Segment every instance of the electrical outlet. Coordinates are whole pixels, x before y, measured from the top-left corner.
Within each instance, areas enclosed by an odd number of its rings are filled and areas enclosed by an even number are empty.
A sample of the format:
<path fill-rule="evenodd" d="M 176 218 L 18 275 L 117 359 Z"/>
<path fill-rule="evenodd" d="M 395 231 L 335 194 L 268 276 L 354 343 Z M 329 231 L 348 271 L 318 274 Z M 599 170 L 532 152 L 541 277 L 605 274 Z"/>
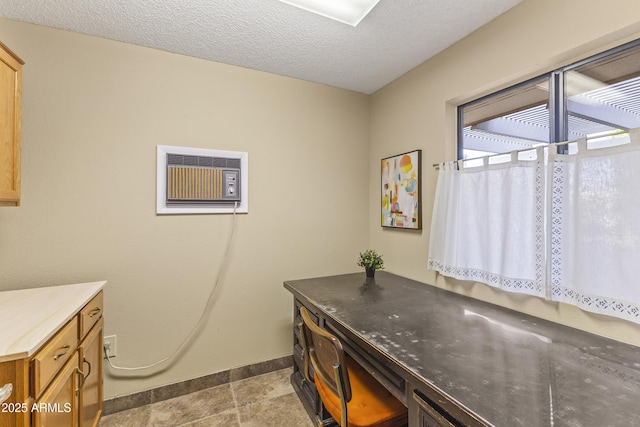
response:
<path fill-rule="evenodd" d="M 110 336 L 105 336 L 103 342 L 103 347 L 108 350 L 109 358 L 115 357 L 117 354 L 116 339 L 116 335 L 112 335 Z M 103 355 L 104 359 L 105 358 L 107 357 Z"/>

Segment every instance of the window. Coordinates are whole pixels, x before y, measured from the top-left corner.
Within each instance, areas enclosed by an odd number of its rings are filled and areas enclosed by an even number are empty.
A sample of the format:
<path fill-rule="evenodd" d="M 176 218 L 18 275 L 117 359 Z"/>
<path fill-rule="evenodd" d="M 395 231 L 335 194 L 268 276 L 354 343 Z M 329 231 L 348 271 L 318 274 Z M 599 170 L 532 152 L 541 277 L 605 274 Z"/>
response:
<path fill-rule="evenodd" d="M 534 160 L 520 160 L 514 150 L 507 162 L 495 163 L 483 162 L 481 167 L 456 167 L 455 162 L 446 162 L 439 165 L 429 245 L 428 268 L 449 277 L 481 283 L 507 291 L 532 295 L 574 305 L 584 310 L 640 323 L 640 288 L 637 284 L 637 261 L 640 257 L 640 184 L 640 127 L 629 131 L 627 144 L 593 148 L 583 139 L 572 143 L 574 153 L 559 152 L 551 147 L 538 146 Z"/>
<path fill-rule="evenodd" d="M 628 129 L 640 127 L 640 40 L 638 40 L 512 87 L 460 106 L 458 110 L 458 159 L 469 159 L 586 137 L 589 142 L 602 146 L 616 145 L 629 142 Z"/>
<path fill-rule="evenodd" d="M 633 42 L 458 107 L 458 157 L 464 164 L 449 162 L 440 164 L 430 239 L 429 268 L 459 279 L 481 282 L 504 290 L 538 296 L 575 305 L 587 311 L 613 316 L 640 323 L 640 286 L 635 286 L 636 266 L 640 254 L 640 147 L 640 40 Z"/>

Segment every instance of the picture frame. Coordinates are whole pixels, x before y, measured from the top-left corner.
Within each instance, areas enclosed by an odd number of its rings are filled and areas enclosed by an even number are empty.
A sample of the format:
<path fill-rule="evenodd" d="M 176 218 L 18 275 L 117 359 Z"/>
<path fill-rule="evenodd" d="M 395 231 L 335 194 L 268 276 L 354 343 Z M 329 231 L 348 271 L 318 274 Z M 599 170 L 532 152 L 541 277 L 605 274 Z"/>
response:
<path fill-rule="evenodd" d="M 381 227 L 404 229 L 422 230 L 421 201 L 422 150 L 415 150 L 386 158 L 381 159 Z"/>

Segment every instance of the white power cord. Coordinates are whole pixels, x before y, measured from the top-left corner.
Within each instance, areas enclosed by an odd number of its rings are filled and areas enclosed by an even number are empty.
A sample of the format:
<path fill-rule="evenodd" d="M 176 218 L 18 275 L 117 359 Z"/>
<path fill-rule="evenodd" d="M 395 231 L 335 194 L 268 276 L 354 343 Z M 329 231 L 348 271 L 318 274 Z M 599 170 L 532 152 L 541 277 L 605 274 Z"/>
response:
<path fill-rule="evenodd" d="M 123 367 L 115 365 L 111 361 L 109 355 L 109 348 L 103 345 L 103 349 L 104 355 L 108 364 L 112 369 L 130 371 L 149 369 L 165 362 L 173 358 L 182 350 L 193 335 L 198 329 L 204 320 L 214 297 L 215 292 L 218 287 L 226 262 L 230 249 L 235 229 L 237 202 L 235 202 L 234 206 L 232 224 L 227 242 L 226 249 L 219 268 L 217 276 L 207 302 L 197 323 L 178 347 L 168 356 L 163 359 L 149 365 L 137 367 Z"/>

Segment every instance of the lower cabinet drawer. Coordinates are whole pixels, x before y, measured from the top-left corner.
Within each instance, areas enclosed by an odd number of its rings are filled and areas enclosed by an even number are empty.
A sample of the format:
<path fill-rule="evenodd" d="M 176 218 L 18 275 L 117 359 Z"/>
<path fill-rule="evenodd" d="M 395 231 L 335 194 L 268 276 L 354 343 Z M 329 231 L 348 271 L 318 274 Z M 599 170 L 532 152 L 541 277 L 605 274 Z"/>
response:
<path fill-rule="evenodd" d="M 43 347 L 35 354 L 31 361 L 30 372 L 31 391 L 34 398 L 38 400 L 42 393 L 48 386 L 51 381 L 62 368 L 65 364 L 74 354 L 78 346 L 78 322 L 77 317 L 74 317 Z"/>
<path fill-rule="evenodd" d="M 79 329 L 79 336 L 82 340 L 102 316 L 103 310 L 103 292 L 101 291 L 80 311 L 79 322 L 80 320 Z"/>
<path fill-rule="evenodd" d="M 459 427 L 458 423 L 440 409 L 435 407 L 431 401 L 418 391 L 415 389 L 412 395 L 413 399 L 417 405 L 416 407 L 417 411 L 418 426 L 422 427 Z"/>
<path fill-rule="evenodd" d="M 298 387 L 302 392 L 304 396 L 305 403 L 309 405 L 315 413 L 317 410 L 317 406 L 319 397 L 316 390 L 314 385 L 306 380 L 302 372 L 298 371 L 293 374 L 293 378 L 296 383 Z"/>
<path fill-rule="evenodd" d="M 296 300 L 294 303 L 295 304 L 295 308 L 294 313 L 295 323 L 298 324 L 302 321 L 300 314 L 300 308 L 304 306 L 301 302 Z M 319 324 L 319 320 L 318 316 L 314 313 L 314 309 L 310 308 L 311 307 L 306 307 L 309 315 L 314 322 L 314 323 Z"/>

